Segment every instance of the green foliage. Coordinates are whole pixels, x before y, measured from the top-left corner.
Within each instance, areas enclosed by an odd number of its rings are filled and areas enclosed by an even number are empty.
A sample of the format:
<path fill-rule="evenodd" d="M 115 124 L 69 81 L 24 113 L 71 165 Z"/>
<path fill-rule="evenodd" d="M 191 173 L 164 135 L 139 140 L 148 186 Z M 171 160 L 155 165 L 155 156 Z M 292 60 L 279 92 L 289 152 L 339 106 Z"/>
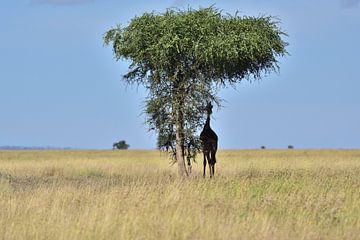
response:
<path fill-rule="evenodd" d="M 286 52 L 285 48 L 287 44 L 281 39 L 281 35 L 285 35 L 278 26 L 278 21 L 269 16 L 255 17 L 225 16 L 217 9 L 212 7 L 196 10 L 189 9 L 185 11 L 168 9 L 164 14 L 146 13 L 139 17 L 135 17 L 126 28 L 117 26 L 106 33 L 104 38 L 105 44 L 113 43 L 113 50 L 117 59 L 123 58 L 132 60 L 131 69 L 125 77 L 127 80 L 143 82 L 148 79 L 148 84 L 158 83 L 162 81 L 176 81 L 177 74 L 181 73 L 185 74 L 185 79 L 199 79 L 224 83 L 227 81 L 236 82 L 251 75 L 255 77 L 260 77 L 262 71 L 276 70 L 276 56 L 284 56 Z"/>
<path fill-rule="evenodd" d="M 113 149 L 127 149 L 131 146 L 125 142 L 127 141 L 122 140 L 118 142 L 115 142 L 113 145 Z"/>
<path fill-rule="evenodd" d="M 176 118 L 174 109 L 176 109 L 179 102 L 173 101 L 174 95 L 171 87 L 161 85 L 157 85 L 156 87 L 150 89 L 149 94 L 146 100 L 146 107 L 145 111 L 147 115 L 147 122 L 150 127 L 150 130 L 157 131 L 158 135 L 157 145 L 161 150 L 172 151 L 174 158 L 176 151 L 175 147 L 176 141 Z M 184 124 L 182 125 L 183 137 L 183 145 L 185 154 L 195 160 L 196 153 L 200 151 L 201 145 L 200 139 L 197 135 L 197 130 L 201 128 L 204 121 L 204 110 L 208 100 L 212 100 L 217 103 L 219 103 L 218 99 L 214 97 L 213 90 L 209 87 L 198 81 L 191 81 L 187 82 L 183 82 L 187 84 L 185 87 L 186 91 L 183 97 L 181 112 Z"/>
<path fill-rule="evenodd" d="M 180 144 L 183 152 L 188 149 L 188 155 L 194 156 L 200 146 L 197 134 L 204 119 L 204 109 L 207 101 L 213 101 L 219 106 L 219 99 L 215 96 L 220 86 L 233 85 L 244 79 L 259 79 L 264 74 L 277 70 L 278 66 L 276 58 L 287 54 L 285 48 L 288 44 L 280 38 L 286 35 L 279 27 L 279 21 L 269 16 L 252 17 L 233 15 L 224 15 L 217 9 L 213 7 L 208 8 L 180 10 L 169 9 L 164 13 L 145 13 L 141 16 L 133 18 L 127 27 L 117 26 L 104 34 L 104 43 L 112 46 L 116 60 L 126 59 L 131 61 L 129 71 L 124 76 L 124 80 L 129 83 L 136 83 L 145 86 L 149 91 L 146 103 L 147 122 L 152 130 L 158 131 L 158 148 L 175 151 L 175 143 Z"/>

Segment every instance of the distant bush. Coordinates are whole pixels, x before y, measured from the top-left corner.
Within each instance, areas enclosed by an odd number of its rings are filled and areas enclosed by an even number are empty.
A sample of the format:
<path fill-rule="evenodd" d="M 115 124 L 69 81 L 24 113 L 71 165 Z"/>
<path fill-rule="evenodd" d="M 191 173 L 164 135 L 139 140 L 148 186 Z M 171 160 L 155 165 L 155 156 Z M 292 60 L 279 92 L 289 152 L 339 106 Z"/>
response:
<path fill-rule="evenodd" d="M 129 148 L 131 146 L 125 142 L 127 141 L 122 140 L 118 142 L 115 142 L 113 145 L 113 149 L 120 149 L 124 150 L 125 148 L 125 150 Z"/>
<path fill-rule="evenodd" d="M 261 146 L 261 149 L 266 149 L 266 147 L 265 146 Z"/>
<path fill-rule="evenodd" d="M 288 145 L 288 149 L 294 149 L 294 146 L 292 145 Z"/>

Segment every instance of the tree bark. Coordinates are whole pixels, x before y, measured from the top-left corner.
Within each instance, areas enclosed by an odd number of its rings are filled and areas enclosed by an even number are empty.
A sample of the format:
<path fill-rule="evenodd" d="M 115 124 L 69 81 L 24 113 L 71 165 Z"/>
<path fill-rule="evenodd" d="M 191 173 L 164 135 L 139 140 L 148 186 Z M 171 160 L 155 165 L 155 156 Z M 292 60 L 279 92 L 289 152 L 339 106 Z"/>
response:
<path fill-rule="evenodd" d="M 176 127 L 176 158 L 178 165 L 178 171 L 180 176 L 188 176 L 188 173 L 186 167 L 184 155 L 184 132 L 183 125 L 184 127 L 183 108 L 183 102 L 184 100 L 179 97 L 174 99 L 176 99 L 176 101 L 174 105 L 176 106 L 175 109 L 176 123 L 175 121 Z"/>
<path fill-rule="evenodd" d="M 177 129 L 176 132 L 176 157 L 178 165 L 178 171 L 180 176 L 188 176 L 188 174 L 185 163 L 184 152 L 184 143 L 183 138 L 181 133 L 182 132 Z"/>

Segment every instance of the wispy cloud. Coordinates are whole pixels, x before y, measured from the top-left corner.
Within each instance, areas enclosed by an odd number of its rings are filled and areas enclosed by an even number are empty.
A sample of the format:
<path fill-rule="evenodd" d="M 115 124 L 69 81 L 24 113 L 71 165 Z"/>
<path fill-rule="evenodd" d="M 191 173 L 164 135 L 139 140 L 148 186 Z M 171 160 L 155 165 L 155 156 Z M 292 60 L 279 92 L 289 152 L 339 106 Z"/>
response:
<path fill-rule="evenodd" d="M 345 8 L 350 8 L 357 7 L 359 5 L 360 1 L 360 0 L 341 0 L 342 7 Z"/>
<path fill-rule="evenodd" d="M 31 0 L 30 2 L 31 4 L 40 5 L 76 5 L 90 3 L 95 1 L 93 0 Z"/>

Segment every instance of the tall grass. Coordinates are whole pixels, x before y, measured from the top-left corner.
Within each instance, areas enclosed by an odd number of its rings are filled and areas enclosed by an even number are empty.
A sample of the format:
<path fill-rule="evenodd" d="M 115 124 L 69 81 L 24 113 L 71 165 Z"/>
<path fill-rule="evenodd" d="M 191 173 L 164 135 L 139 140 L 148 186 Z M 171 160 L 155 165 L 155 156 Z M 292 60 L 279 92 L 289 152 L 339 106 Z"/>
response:
<path fill-rule="evenodd" d="M 178 177 L 176 166 L 171 166 L 166 155 L 155 151 L 0 151 L 0 239 L 7 239 L 359 239 L 360 233 L 360 150 L 248 150 L 220 151 L 214 179 L 202 178 L 202 158 L 197 159 L 192 177 L 185 179 Z"/>

